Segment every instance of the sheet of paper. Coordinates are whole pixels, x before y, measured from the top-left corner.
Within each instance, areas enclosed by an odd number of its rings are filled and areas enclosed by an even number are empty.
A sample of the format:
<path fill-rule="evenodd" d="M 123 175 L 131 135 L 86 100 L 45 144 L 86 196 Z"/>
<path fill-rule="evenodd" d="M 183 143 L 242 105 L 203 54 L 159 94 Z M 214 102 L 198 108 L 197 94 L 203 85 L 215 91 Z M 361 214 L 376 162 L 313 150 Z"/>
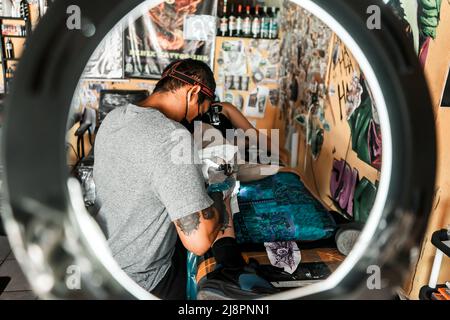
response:
<path fill-rule="evenodd" d="M 300 263 L 301 259 L 301 253 L 296 242 L 292 241 L 288 241 L 284 242 L 280 242 L 264 243 L 270 261 L 273 266 L 284 269 L 284 271 L 291 274 L 295 272 Z"/>

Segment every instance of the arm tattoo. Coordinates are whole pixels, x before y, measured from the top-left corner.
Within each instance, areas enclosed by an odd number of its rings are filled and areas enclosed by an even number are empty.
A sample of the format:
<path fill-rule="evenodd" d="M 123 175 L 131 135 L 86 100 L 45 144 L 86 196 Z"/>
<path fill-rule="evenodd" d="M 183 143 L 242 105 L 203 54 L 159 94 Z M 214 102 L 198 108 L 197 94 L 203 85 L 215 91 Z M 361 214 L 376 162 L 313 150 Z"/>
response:
<path fill-rule="evenodd" d="M 176 224 L 180 229 L 186 236 L 190 236 L 194 231 L 198 230 L 198 229 L 200 222 L 200 215 L 198 212 L 182 218 L 181 218 L 176 221 Z"/>
<path fill-rule="evenodd" d="M 216 213 L 214 209 L 215 208 L 209 207 L 211 208 L 208 208 L 202 211 L 202 215 L 205 220 L 210 220 L 214 218 L 215 217 L 215 213 Z"/>
<path fill-rule="evenodd" d="M 214 202 L 213 206 L 201 211 L 202 217 L 206 220 L 211 220 L 215 218 L 217 212 L 218 216 L 218 223 L 220 227 L 220 231 L 224 233 L 226 229 L 231 228 L 229 216 L 226 207 L 222 198 L 222 193 L 212 193 L 210 195 Z M 180 219 L 176 220 L 176 224 L 179 228 L 186 236 L 190 236 L 194 231 L 198 230 L 200 223 L 200 211 L 191 215 L 184 217 Z"/>
<path fill-rule="evenodd" d="M 213 205 L 219 216 L 219 222 L 220 230 L 223 234 L 224 233 L 226 229 L 231 228 L 229 216 L 224 203 L 223 196 L 221 192 L 217 192 L 219 193 L 214 193 L 210 194 L 210 196 L 214 202 L 214 205 Z"/>

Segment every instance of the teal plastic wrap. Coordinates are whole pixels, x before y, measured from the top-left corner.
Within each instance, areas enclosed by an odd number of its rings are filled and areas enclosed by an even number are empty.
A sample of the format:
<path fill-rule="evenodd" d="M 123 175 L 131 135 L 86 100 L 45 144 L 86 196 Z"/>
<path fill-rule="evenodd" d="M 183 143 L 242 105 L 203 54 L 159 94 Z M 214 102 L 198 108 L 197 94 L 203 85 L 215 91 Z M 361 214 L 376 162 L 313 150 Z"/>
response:
<path fill-rule="evenodd" d="M 187 296 L 187 300 L 196 300 L 197 294 L 197 284 L 196 279 L 197 269 L 198 259 L 199 257 L 194 254 L 193 253 L 188 251 L 187 258 L 187 285 L 186 290 Z"/>
<path fill-rule="evenodd" d="M 331 237 L 335 232 L 336 224 L 332 217 L 319 201 L 312 196 L 296 174 L 290 173 L 279 173 L 261 180 L 248 183 L 241 183 L 238 199 L 240 211 L 234 215 L 233 220 L 238 243 L 256 243 L 290 241 L 313 241 Z"/>

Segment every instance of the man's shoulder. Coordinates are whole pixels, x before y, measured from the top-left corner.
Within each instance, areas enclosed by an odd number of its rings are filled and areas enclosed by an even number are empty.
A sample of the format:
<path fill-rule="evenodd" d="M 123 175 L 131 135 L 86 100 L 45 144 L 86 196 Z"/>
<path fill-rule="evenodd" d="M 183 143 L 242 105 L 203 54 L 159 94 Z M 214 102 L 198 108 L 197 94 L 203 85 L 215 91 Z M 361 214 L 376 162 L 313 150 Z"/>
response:
<path fill-rule="evenodd" d="M 143 123 L 146 127 L 146 132 L 149 134 L 159 138 L 158 140 L 165 141 L 171 141 L 172 137 L 181 135 L 186 136 L 192 136 L 189 132 L 184 126 L 177 122 L 173 120 L 168 118 L 158 110 L 153 109 L 153 110 L 148 112 L 143 120 Z"/>
<path fill-rule="evenodd" d="M 143 108 L 131 105 L 127 107 L 139 114 L 132 125 L 139 131 L 150 137 L 152 141 L 161 144 L 174 140 L 174 137 L 185 136 L 183 137 L 191 136 L 190 132 L 181 124 L 167 117 L 157 109 L 151 108 Z"/>
<path fill-rule="evenodd" d="M 131 104 L 126 106 L 117 108 L 110 112 L 103 122 L 99 131 L 120 133 L 126 131 L 124 138 L 129 142 L 130 138 L 135 142 L 149 146 L 154 145 L 163 145 L 170 142 L 174 137 L 185 136 L 190 136 L 190 132 L 179 123 L 170 119 L 158 110 L 153 108 L 144 108 Z"/>

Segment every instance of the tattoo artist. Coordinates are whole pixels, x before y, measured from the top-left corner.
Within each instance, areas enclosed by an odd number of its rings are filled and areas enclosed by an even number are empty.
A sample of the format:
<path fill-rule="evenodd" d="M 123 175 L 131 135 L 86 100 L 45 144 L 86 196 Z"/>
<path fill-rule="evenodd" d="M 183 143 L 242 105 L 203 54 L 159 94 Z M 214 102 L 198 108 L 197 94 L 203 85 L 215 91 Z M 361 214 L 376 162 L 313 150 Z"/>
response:
<path fill-rule="evenodd" d="M 207 193 L 201 170 L 195 159 L 195 151 L 191 163 L 172 163 L 171 154 L 180 148 L 184 150 L 194 149 L 192 136 L 183 126 L 207 112 L 214 100 L 216 86 L 213 73 L 205 63 L 191 59 L 175 61 L 166 68 L 153 93 L 138 105 L 130 105 L 112 110 L 104 120 L 96 138 L 94 176 L 100 208 L 98 220 L 107 238 L 112 254 L 123 270 L 142 287 L 162 299 L 186 299 L 186 249 L 200 256 L 211 250 L 220 268 L 210 276 L 203 287 L 203 291 L 216 287 L 207 283 L 223 283 L 232 288 L 231 292 L 245 291 L 251 293 L 253 289 L 247 285 L 244 289 L 240 281 L 242 273 L 257 277 L 256 272 L 247 266 L 236 243 L 228 199 L 223 199 L 223 193 Z M 179 141 L 172 141 L 173 132 L 181 130 L 183 138 Z M 270 285 L 261 278 L 258 285 L 270 291 Z"/>

